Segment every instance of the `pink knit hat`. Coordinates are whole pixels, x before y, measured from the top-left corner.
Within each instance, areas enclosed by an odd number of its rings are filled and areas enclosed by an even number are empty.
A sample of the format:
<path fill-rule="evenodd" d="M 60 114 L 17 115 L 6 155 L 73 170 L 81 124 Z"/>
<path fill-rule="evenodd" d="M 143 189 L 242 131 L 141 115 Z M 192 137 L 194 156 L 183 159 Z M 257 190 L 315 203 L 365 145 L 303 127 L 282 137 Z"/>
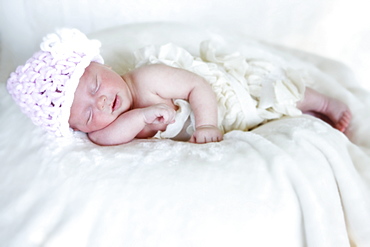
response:
<path fill-rule="evenodd" d="M 30 117 L 35 124 L 58 136 L 66 136 L 72 133 L 68 123 L 70 115 L 70 108 L 74 98 L 74 94 L 80 79 L 86 68 L 92 61 L 104 63 L 99 50 L 101 45 L 99 41 L 95 40 L 89 40 L 86 35 L 75 29 L 61 29 L 53 33 L 46 36 L 40 46 L 41 51 L 35 53 L 23 66 L 19 66 L 10 76 L 7 82 L 7 88 L 9 92 L 25 114 Z"/>

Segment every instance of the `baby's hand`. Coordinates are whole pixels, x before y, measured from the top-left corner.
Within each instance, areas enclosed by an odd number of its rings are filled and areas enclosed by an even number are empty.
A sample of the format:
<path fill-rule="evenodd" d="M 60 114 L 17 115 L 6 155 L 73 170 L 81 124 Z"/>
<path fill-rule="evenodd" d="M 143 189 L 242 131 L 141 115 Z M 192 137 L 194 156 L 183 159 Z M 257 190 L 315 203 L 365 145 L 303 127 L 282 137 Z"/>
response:
<path fill-rule="evenodd" d="M 146 124 L 158 124 L 160 123 L 165 124 L 169 124 L 174 123 L 176 114 L 175 110 L 169 106 L 165 104 L 157 104 L 152 106 L 148 107 L 142 109 L 143 111 L 144 120 Z"/>
<path fill-rule="evenodd" d="M 223 135 L 221 131 L 216 126 L 210 125 L 203 125 L 205 126 L 200 126 L 196 128 L 196 130 L 193 134 L 189 142 L 196 143 L 203 143 L 214 142 L 218 142 L 223 140 Z"/>

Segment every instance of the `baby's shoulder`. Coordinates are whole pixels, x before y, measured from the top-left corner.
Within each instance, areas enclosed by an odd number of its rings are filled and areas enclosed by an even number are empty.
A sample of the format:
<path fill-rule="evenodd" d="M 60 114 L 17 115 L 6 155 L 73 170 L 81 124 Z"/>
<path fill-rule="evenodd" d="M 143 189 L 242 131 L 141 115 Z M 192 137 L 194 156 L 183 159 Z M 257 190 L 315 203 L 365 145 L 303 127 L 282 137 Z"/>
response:
<path fill-rule="evenodd" d="M 145 87 L 149 88 L 156 87 L 162 84 L 168 79 L 172 72 L 171 71 L 176 68 L 171 67 L 166 65 L 160 64 L 153 64 L 149 65 L 146 65 L 135 69 L 127 73 L 126 76 L 132 83 L 138 87 Z"/>
<path fill-rule="evenodd" d="M 134 75 L 140 76 L 144 76 L 151 75 L 149 76 L 155 75 L 159 75 L 163 73 L 168 73 L 168 72 L 176 70 L 176 68 L 163 64 L 150 64 L 146 65 L 136 68 L 129 73 L 132 73 Z"/>

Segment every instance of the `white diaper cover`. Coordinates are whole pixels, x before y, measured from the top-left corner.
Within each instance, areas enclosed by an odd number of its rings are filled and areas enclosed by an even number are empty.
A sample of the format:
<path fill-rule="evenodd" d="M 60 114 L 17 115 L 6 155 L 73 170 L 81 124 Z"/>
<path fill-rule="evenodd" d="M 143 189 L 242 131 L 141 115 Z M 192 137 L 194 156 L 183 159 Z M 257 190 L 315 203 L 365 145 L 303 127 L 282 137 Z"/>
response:
<path fill-rule="evenodd" d="M 174 67 L 188 70 L 201 76 L 209 82 L 217 97 L 218 107 L 218 126 L 225 133 L 232 130 L 249 130 L 267 121 L 280 118 L 284 116 L 296 116 L 302 114 L 295 104 L 304 98 L 305 83 L 303 77 L 298 75 L 298 71 L 280 66 L 263 59 L 249 59 L 239 53 L 235 53 L 223 55 L 218 55 L 212 41 L 203 41 L 200 46 L 200 57 L 194 56 L 184 49 L 173 44 L 167 44 L 159 47 L 147 46 L 134 53 L 136 59 L 135 66 L 139 67 L 150 64 L 163 64 Z M 166 131 L 157 133 L 156 138 L 175 138 L 182 132 L 180 139 L 188 139 L 194 131 L 194 120 L 189 103 L 183 100 L 174 99 L 174 103 L 179 107 L 175 123 L 168 126 Z"/>

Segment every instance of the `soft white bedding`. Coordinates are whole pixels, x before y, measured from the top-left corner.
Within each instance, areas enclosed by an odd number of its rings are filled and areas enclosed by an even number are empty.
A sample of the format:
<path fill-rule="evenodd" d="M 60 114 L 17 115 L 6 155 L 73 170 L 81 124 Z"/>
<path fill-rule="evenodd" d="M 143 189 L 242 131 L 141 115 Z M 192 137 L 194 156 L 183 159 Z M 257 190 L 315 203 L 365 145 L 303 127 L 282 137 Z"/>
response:
<path fill-rule="evenodd" d="M 277 1 L 201 0 L 147 2 L 143 0 L 122 3 L 118 0 L 107 1 L 56 1 L 42 0 L 12 1 L 0 0 L 0 56 L 0 247 L 119 246 L 171 246 L 255 246 L 259 247 L 282 246 L 290 247 L 305 246 L 313 247 L 370 246 L 370 93 L 362 88 L 367 85 L 369 23 L 360 18 L 368 14 L 361 8 L 362 0 L 349 1 L 345 0 L 329 1 L 314 0 L 297 2 L 286 0 Z M 250 57 L 261 58 L 295 67 L 313 79 L 312 87 L 328 95 L 339 98 L 348 104 L 353 113 L 353 121 L 345 136 L 321 120 L 308 116 L 281 119 L 261 126 L 249 132 L 234 131 L 226 134 L 224 142 L 199 145 L 168 140 L 136 140 L 128 144 L 112 147 L 102 147 L 92 144 L 81 132 L 69 139 L 54 139 L 35 127 L 27 117 L 22 114 L 5 90 L 6 76 L 36 50 L 42 36 L 60 26 L 74 26 L 103 42 L 102 54 L 108 64 L 121 74 L 133 66 L 132 51 L 149 44 L 160 45 L 170 42 L 185 48 L 193 54 L 197 54 L 200 42 L 206 39 L 215 39 L 224 44 L 224 52 L 239 51 Z M 249 36 L 322 54 L 348 63 L 356 71 L 355 75 L 341 63 L 298 50 L 292 50 L 258 41 Z M 175 23 L 153 23 L 170 20 L 192 23 L 198 26 Z M 120 26 L 116 25 L 143 21 L 152 22 Z M 342 14 L 353 13 L 357 14 L 343 20 Z M 360 85 L 354 77 L 362 79 Z"/>
<path fill-rule="evenodd" d="M 353 82 L 349 71 L 344 73 L 342 65 L 312 55 L 297 53 L 300 57 L 307 57 L 308 63 L 286 52 L 243 37 L 220 38 L 219 34 L 205 32 L 201 29 L 175 24 L 147 24 L 126 26 L 92 34 L 92 38 L 99 38 L 103 44 L 102 53 L 108 63 L 122 72 L 131 66 L 131 51 L 148 44 L 158 44 L 171 41 L 186 48 L 195 54 L 200 41 L 209 38 L 216 38 L 225 42 L 227 48 L 236 49 L 249 56 L 269 59 L 294 66 L 316 79 L 314 87 L 330 95 L 339 97 L 349 104 L 354 114 L 354 120 L 346 136 L 320 120 L 309 116 L 286 118 L 266 124 L 250 132 L 235 131 L 226 134 L 224 142 L 199 145 L 168 140 L 137 140 L 129 144 L 113 147 L 101 147 L 89 142 L 85 135 L 78 133 L 71 139 L 54 139 L 37 128 L 23 115 L 7 94 L 3 83 L 1 88 L 0 177 L 1 192 L 0 205 L 0 242 L 6 246 L 316 246 L 350 246 L 350 240 L 357 246 L 368 246 L 370 242 L 370 147 L 368 122 L 369 118 L 370 96 Z M 326 73 L 317 68 L 329 68 Z"/>

